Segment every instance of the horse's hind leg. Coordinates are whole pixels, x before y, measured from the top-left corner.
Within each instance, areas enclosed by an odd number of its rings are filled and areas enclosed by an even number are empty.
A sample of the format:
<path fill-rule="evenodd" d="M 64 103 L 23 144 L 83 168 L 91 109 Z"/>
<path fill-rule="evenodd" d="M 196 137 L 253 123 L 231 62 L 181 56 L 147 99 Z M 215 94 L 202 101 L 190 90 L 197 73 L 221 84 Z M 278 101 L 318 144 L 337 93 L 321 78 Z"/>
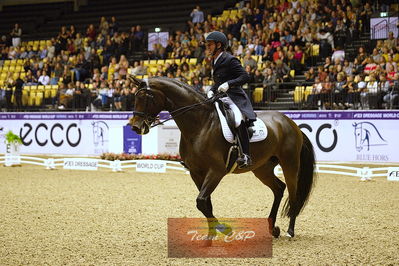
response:
<path fill-rule="evenodd" d="M 298 179 L 299 165 L 299 157 L 292 156 L 289 160 L 283 161 L 280 162 L 283 172 L 289 195 L 288 199 L 289 203 L 287 215 L 290 219 L 289 226 L 287 232 L 287 236 L 294 237 L 294 232 L 296 217 L 299 213 L 296 213 L 296 195 Z M 283 211 L 288 207 L 285 204 Z"/>
<path fill-rule="evenodd" d="M 270 161 L 263 165 L 262 167 L 258 168 L 253 171 L 255 175 L 261 182 L 269 187 L 272 191 L 274 195 L 274 199 L 272 207 L 270 212 L 269 217 L 272 221 L 272 235 L 276 238 L 278 238 L 280 234 L 280 230 L 279 227 L 275 226 L 276 222 L 277 213 L 283 196 L 286 185 L 278 178 L 274 174 L 274 168 L 278 162 Z"/>

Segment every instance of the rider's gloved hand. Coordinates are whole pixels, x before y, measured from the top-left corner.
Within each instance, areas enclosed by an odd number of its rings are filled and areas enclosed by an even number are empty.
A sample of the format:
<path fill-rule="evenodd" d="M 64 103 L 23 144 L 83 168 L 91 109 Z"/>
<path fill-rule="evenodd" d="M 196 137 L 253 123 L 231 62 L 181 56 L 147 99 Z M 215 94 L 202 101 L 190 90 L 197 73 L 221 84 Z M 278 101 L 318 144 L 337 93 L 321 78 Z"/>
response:
<path fill-rule="evenodd" d="M 221 92 L 227 92 L 228 88 L 229 90 L 229 86 L 228 82 L 226 82 L 222 84 L 218 87 L 218 91 Z"/>
<path fill-rule="evenodd" d="M 210 89 L 207 93 L 207 95 L 208 99 L 212 98 L 214 96 L 214 92 L 211 90 Z"/>

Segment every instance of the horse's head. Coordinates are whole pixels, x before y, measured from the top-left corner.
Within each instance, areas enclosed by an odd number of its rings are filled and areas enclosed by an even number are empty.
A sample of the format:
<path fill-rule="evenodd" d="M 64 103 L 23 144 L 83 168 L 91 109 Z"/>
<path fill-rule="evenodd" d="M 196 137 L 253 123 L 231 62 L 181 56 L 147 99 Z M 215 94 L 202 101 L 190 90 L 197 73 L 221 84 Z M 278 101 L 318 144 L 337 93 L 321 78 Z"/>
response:
<path fill-rule="evenodd" d="M 362 124 L 360 123 L 353 123 L 355 139 L 355 147 L 358 152 L 360 152 L 363 148 L 363 147 Z"/>
<path fill-rule="evenodd" d="M 135 100 L 133 116 L 129 119 L 129 124 L 136 133 L 142 135 L 146 134 L 149 132 L 151 125 L 156 119 L 158 114 L 163 110 L 165 106 L 166 98 L 163 93 L 158 90 L 148 88 L 145 82 L 132 76 L 128 77 L 132 83 L 136 85 L 138 89 L 135 94 Z"/>

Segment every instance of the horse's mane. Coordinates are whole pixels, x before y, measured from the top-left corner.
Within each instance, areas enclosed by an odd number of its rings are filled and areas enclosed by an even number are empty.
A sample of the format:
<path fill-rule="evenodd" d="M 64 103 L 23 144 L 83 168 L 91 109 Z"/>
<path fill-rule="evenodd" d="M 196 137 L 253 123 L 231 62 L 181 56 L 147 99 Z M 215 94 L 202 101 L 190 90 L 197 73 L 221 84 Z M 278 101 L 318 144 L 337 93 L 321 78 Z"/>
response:
<path fill-rule="evenodd" d="M 179 80 L 166 77 L 153 77 L 150 79 L 161 80 L 166 81 L 172 83 L 177 86 L 177 87 L 182 89 L 193 97 L 197 99 L 202 101 L 206 98 L 205 95 L 197 91 L 191 86 Z"/>

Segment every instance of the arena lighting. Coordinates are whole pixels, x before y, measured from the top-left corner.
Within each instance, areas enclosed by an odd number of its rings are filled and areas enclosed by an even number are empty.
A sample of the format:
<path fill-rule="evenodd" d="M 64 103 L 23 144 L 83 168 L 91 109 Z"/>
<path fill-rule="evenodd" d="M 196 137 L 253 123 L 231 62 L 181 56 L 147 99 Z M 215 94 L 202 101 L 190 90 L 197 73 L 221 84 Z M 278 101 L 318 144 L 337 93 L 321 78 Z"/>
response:
<path fill-rule="evenodd" d="M 388 16 L 388 12 L 380 12 L 380 17 L 387 17 Z"/>
<path fill-rule="evenodd" d="M 161 30 L 161 28 L 157 27 L 155 28 L 155 32 L 160 32 Z"/>

